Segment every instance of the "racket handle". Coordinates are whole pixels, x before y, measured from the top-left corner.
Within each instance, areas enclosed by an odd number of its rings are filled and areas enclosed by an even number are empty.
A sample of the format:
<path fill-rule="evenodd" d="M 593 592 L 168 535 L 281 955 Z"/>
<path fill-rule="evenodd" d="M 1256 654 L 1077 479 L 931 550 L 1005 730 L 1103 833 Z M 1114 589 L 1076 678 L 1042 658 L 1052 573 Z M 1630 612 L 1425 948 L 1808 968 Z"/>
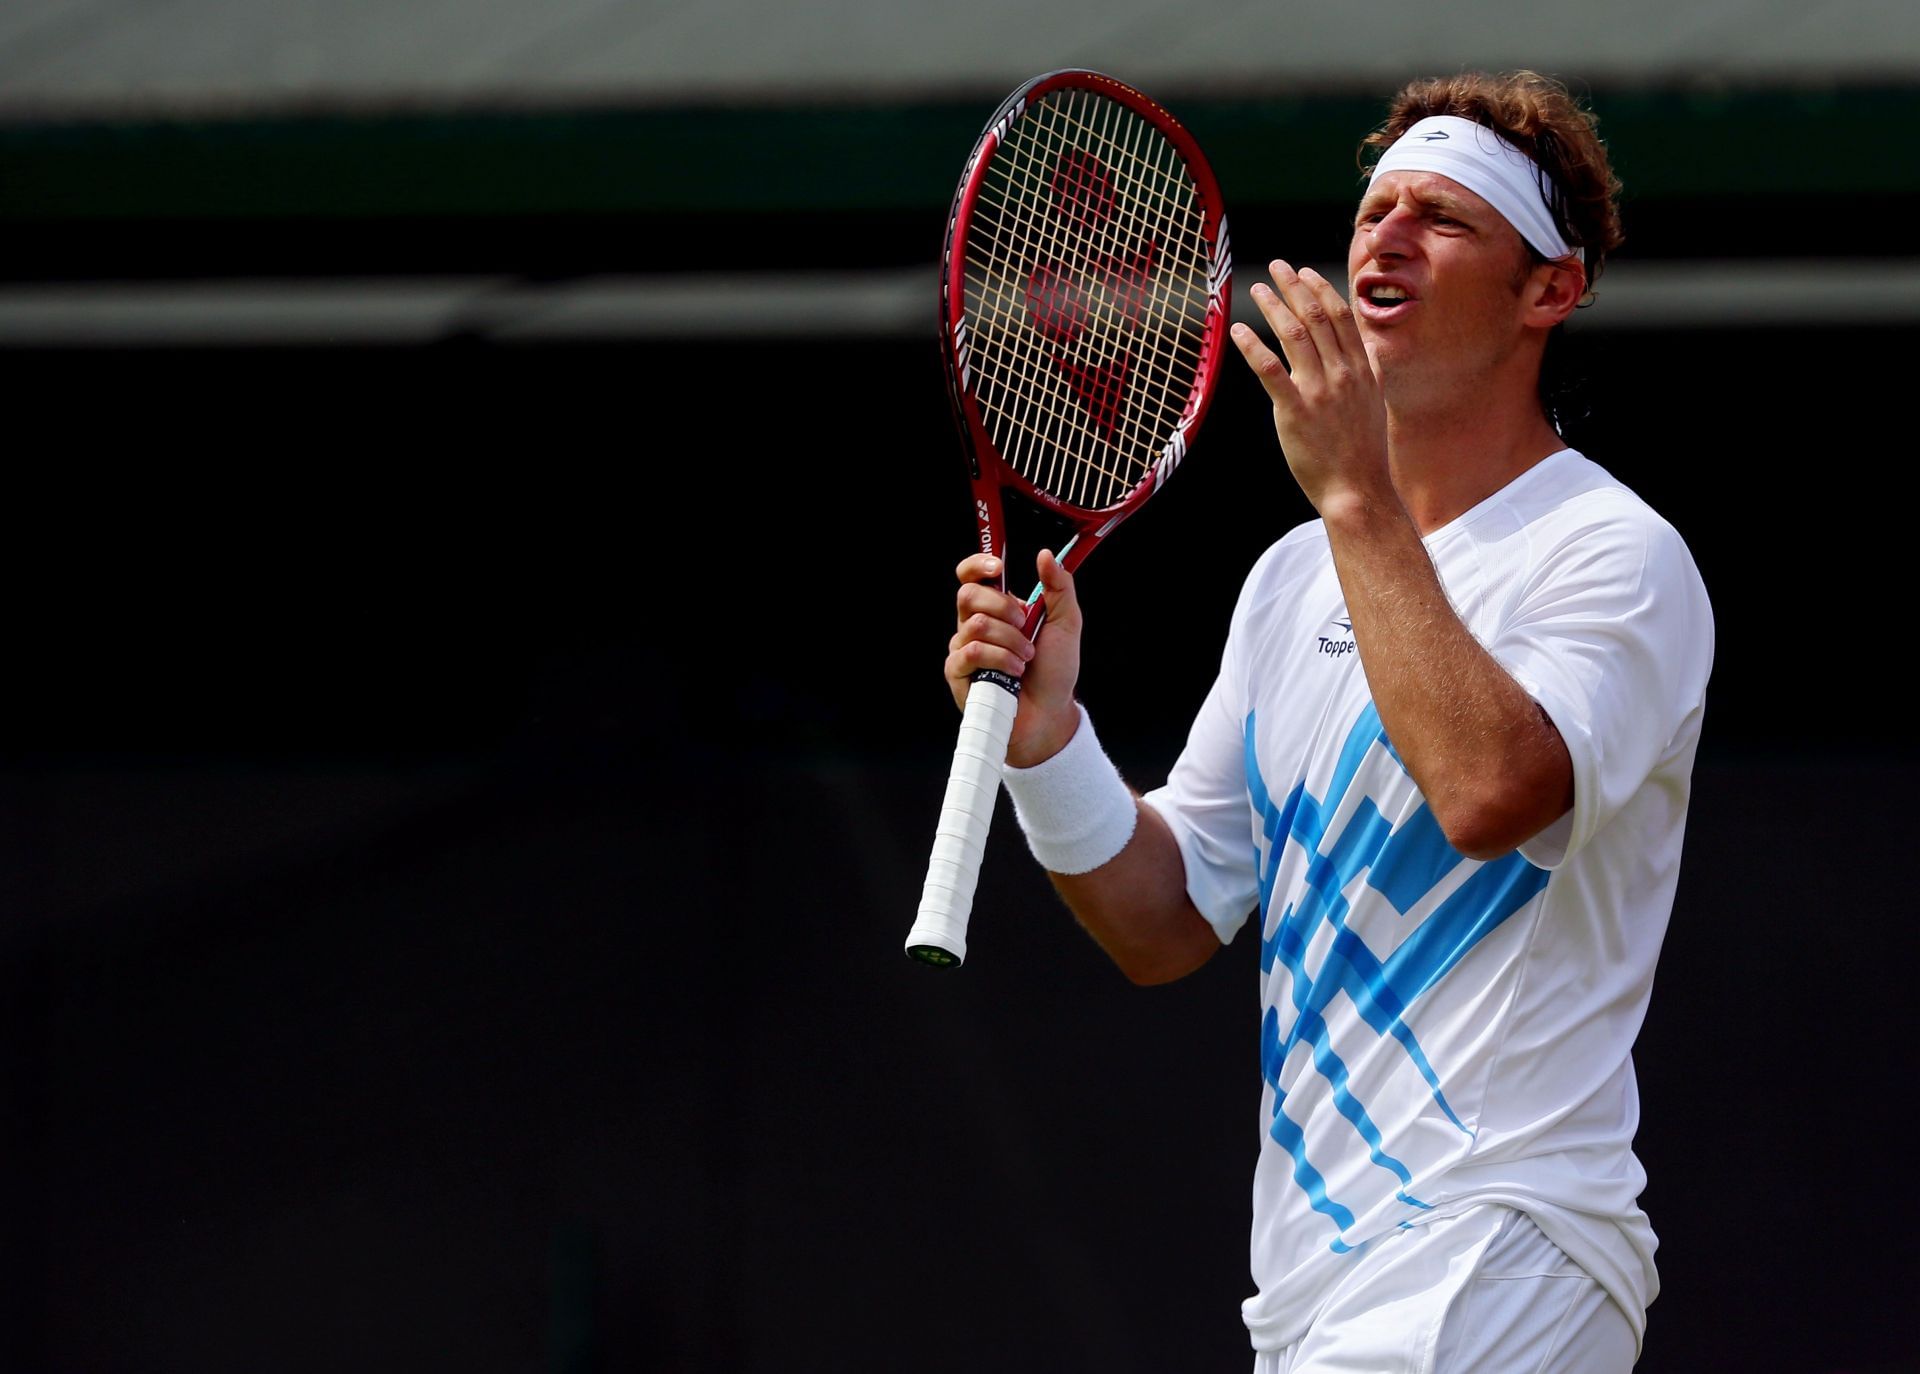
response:
<path fill-rule="evenodd" d="M 1005 765 L 1007 747 L 1018 707 L 1019 680 L 998 672 L 983 671 L 975 675 L 968 694 L 917 917 L 905 944 L 907 955 L 935 967 L 958 967 L 965 960 L 967 927 L 986 840 Z"/>

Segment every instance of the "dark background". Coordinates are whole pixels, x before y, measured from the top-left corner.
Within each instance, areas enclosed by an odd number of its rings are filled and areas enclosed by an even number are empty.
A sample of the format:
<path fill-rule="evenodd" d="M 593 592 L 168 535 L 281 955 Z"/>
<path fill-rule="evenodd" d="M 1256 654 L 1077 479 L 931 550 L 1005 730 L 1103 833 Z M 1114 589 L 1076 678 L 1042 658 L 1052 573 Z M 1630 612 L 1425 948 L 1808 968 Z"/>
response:
<path fill-rule="evenodd" d="M 12 415 L 3 563 L 9 606 L 0 719 L 0 1047 L 6 1243 L 0 1247 L 0 1368 L 28 1370 L 1245 1370 L 1246 1229 L 1257 1138 L 1256 965 L 1243 939 L 1180 985 L 1131 989 L 1071 925 L 1002 813 L 988 857 L 966 970 L 941 976 L 902 958 L 956 722 L 940 676 L 954 564 L 973 537 L 933 345 L 927 338 L 658 339 L 545 347 L 456 335 L 421 347 L 0 350 Z M 1591 329 L 1575 326 L 1595 410 L 1570 436 L 1663 511 L 1689 540 L 1716 606 L 1718 650 L 1680 892 L 1638 1061 L 1649 1210 L 1664 1245 L 1643 1370 L 1893 1371 L 1919 1367 L 1904 1309 L 1920 1270 L 1897 1242 L 1912 1051 L 1900 1028 L 1911 958 L 1905 586 L 1910 331 L 1889 326 Z M 16 282 L 419 270 L 506 271 L 541 280 L 665 261 L 691 239 L 717 264 L 774 241 L 787 268 L 931 262 L 942 225 L 939 206 L 817 213 L 361 214 L 13 214 Z M 1238 578 L 1306 510 L 1279 459 L 1257 388 L 1236 369 L 1170 491 L 1087 566 L 1085 699 L 1132 781 L 1160 780 L 1207 685 Z M 1646 259 L 1894 253 L 1913 197 L 1864 186 L 1826 199 L 1670 192 L 1628 222 Z M 1241 257 L 1338 258 L 1341 205 L 1254 198 L 1234 213 Z"/>

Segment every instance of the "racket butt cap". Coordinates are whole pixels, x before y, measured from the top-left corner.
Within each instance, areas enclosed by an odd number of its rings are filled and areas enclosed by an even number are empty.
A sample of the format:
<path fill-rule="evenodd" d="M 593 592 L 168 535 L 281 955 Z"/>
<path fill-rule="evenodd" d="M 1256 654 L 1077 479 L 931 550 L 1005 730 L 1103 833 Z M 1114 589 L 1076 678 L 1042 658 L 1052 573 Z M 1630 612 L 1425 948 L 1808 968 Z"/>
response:
<path fill-rule="evenodd" d="M 940 945 L 928 944 L 909 944 L 906 948 L 907 955 L 912 959 L 926 966 L 943 969 L 954 969 L 960 967 L 964 961 L 963 955 L 951 951 Z"/>
<path fill-rule="evenodd" d="M 967 957 L 966 920 L 963 914 L 957 921 L 951 912 L 938 904 L 939 898 L 951 895 L 934 889 L 935 902 L 924 905 L 905 941 L 904 948 L 909 958 L 933 968 L 958 969 Z"/>

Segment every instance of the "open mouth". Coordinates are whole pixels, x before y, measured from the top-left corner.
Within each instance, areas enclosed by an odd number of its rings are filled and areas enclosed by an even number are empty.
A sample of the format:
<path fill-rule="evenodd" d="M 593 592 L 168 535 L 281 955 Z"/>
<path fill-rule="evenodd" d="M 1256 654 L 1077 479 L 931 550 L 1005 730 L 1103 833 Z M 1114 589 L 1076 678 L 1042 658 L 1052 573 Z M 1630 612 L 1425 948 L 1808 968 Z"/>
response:
<path fill-rule="evenodd" d="M 1377 285 L 1364 292 L 1362 298 L 1378 312 L 1387 312 L 1408 304 L 1411 298 L 1405 288 L 1389 285 Z"/>

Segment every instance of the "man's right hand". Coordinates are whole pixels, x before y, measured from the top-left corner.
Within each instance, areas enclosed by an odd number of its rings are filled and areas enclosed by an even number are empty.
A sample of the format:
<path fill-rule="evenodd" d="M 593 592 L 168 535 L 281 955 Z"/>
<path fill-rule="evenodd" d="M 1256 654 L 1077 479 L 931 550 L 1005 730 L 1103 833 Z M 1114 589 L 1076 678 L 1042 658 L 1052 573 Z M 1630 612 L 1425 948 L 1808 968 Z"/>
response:
<path fill-rule="evenodd" d="M 1007 752 L 1010 766 L 1031 767 L 1055 755 L 1072 737 L 1081 717 L 1073 695 L 1079 668 L 1082 623 L 1072 577 L 1047 550 L 1035 559 L 1047 611 L 1036 644 L 1023 634 L 1027 611 L 1026 602 L 989 584 L 999 573 L 999 561 L 984 554 L 974 554 L 958 564 L 957 629 L 950 642 L 944 670 L 956 703 L 964 705 L 973 672 L 992 668 L 1023 680 L 1020 705 Z"/>

